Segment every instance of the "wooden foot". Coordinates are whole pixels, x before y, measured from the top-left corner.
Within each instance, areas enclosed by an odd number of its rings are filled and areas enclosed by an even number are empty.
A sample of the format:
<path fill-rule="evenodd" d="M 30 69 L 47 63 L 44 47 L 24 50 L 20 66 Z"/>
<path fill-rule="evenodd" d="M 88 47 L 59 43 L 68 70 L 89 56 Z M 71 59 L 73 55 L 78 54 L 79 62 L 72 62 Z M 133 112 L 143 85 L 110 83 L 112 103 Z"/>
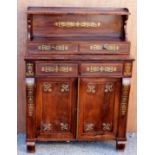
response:
<path fill-rule="evenodd" d="M 27 142 L 27 152 L 30 153 L 34 153 L 35 151 L 35 142 Z"/>
<path fill-rule="evenodd" d="M 120 151 L 124 151 L 126 142 L 124 141 L 116 141 L 116 149 Z"/>

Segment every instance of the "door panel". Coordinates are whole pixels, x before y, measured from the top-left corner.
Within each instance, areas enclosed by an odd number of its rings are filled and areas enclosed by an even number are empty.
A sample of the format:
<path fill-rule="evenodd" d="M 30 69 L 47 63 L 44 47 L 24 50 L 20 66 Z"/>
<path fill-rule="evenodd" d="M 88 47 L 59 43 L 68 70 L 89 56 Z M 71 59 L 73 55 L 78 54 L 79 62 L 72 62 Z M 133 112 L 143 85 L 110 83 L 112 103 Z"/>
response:
<path fill-rule="evenodd" d="M 75 139 L 76 121 L 76 79 L 74 78 L 38 78 L 37 81 L 37 91 L 36 112 L 37 115 L 36 118 L 36 123 L 37 135 L 38 139 L 43 139 L 45 138 L 50 140 L 51 137 L 51 139 L 55 139 L 59 138 L 61 140 L 68 138 L 69 139 Z"/>
<path fill-rule="evenodd" d="M 119 102 L 120 82 L 120 80 L 116 78 L 81 78 L 79 81 L 79 111 L 78 116 L 79 114 L 78 129 L 78 139 L 102 139 L 109 136 L 110 137 L 115 137 L 116 133 L 117 125 L 118 110 Z"/>

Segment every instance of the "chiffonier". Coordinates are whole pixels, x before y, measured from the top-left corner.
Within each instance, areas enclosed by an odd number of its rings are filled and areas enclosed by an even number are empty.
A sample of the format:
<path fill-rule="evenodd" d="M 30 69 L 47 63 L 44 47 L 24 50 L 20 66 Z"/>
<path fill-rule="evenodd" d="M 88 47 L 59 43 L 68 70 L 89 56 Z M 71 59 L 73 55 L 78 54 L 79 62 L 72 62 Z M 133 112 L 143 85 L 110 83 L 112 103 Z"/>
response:
<path fill-rule="evenodd" d="M 133 58 L 130 57 L 130 43 L 127 39 L 127 20 L 130 13 L 127 8 L 78 8 L 56 7 L 29 7 L 27 10 L 27 49 L 25 57 L 25 63 L 26 69 L 25 73 L 26 93 L 26 139 L 27 151 L 31 152 L 35 152 L 35 143 L 39 141 L 85 141 L 108 140 L 116 140 L 116 149 L 123 150 L 125 147 L 128 104 L 130 87 L 130 82 L 132 74 L 132 68 Z"/>

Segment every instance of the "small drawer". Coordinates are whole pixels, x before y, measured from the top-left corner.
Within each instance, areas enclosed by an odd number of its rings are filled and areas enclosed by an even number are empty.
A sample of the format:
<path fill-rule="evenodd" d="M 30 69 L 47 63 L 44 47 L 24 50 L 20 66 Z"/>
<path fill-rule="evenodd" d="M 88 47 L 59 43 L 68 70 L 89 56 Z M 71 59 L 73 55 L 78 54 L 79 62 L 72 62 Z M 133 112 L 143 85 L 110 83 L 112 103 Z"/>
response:
<path fill-rule="evenodd" d="M 82 65 L 81 63 L 80 70 L 81 75 L 89 75 L 87 76 L 92 75 L 90 76 L 94 75 L 92 76 L 105 75 L 116 75 L 121 76 L 123 71 L 123 64 L 119 63 L 83 63 Z"/>
<path fill-rule="evenodd" d="M 56 42 L 45 42 L 47 43 L 41 42 L 28 42 L 28 52 L 32 54 L 66 54 L 64 53 L 68 54 L 73 53 L 78 51 L 78 45 L 76 43 L 72 43 Z"/>
<path fill-rule="evenodd" d="M 62 63 L 56 62 L 58 63 L 46 62 L 36 62 L 36 75 L 44 75 L 59 76 L 66 76 L 64 75 L 71 76 L 77 76 L 78 72 L 78 66 L 77 64 L 69 63 Z"/>
<path fill-rule="evenodd" d="M 95 42 L 89 43 L 91 42 L 85 43 L 81 43 L 80 46 L 80 52 L 84 54 L 88 53 L 91 54 L 129 54 L 130 47 L 130 43 L 128 42 L 112 42 L 109 41 L 105 42 Z"/>

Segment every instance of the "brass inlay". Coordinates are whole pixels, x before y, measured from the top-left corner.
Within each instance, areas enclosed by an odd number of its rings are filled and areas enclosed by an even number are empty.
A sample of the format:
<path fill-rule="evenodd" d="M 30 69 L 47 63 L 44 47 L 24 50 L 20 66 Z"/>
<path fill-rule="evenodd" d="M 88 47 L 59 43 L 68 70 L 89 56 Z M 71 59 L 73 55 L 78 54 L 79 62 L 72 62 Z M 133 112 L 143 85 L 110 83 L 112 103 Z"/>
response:
<path fill-rule="evenodd" d="M 47 82 L 44 82 L 43 85 L 43 91 L 46 92 L 52 92 L 52 87 L 51 83 Z"/>
<path fill-rule="evenodd" d="M 87 72 L 116 72 L 117 71 L 117 67 L 115 66 L 88 66 L 86 69 Z"/>
<path fill-rule="evenodd" d="M 68 66 L 43 66 L 42 68 L 41 66 L 41 71 L 44 72 L 72 72 L 72 67 Z"/>
<path fill-rule="evenodd" d="M 66 123 L 60 123 L 60 127 L 62 131 L 67 130 L 68 130 L 68 124 Z"/>
<path fill-rule="evenodd" d="M 58 51 L 64 51 L 68 50 L 68 46 L 64 45 L 39 45 L 38 48 L 38 50 L 45 51 L 55 50 Z"/>
<path fill-rule="evenodd" d="M 123 85 L 122 91 L 121 102 L 121 112 L 123 117 L 126 113 L 127 111 L 127 109 L 128 98 L 130 86 L 128 85 Z"/>
<path fill-rule="evenodd" d="M 51 131 L 52 129 L 52 124 L 50 123 L 42 123 L 41 129 L 44 131 Z"/>
<path fill-rule="evenodd" d="M 88 84 L 87 87 L 87 92 L 90 93 L 95 93 L 96 91 L 96 86 L 91 84 Z"/>
<path fill-rule="evenodd" d="M 114 51 L 118 51 L 119 50 L 119 46 L 115 44 L 105 44 L 101 45 L 99 44 L 95 44 L 90 46 L 90 50 L 94 51 L 98 50 L 97 51 L 103 50 Z"/>
<path fill-rule="evenodd" d="M 104 131 L 111 131 L 112 127 L 112 124 L 110 123 L 102 123 L 102 127 Z"/>
<path fill-rule="evenodd" d="M 84 125 L 84 131 L 87 132 L 94 130 L 95 124 L 91 123 L 88 123 Z"/>
<path fill-rule="evenodd" d="M 61 89 L 61 92 L 68 92 L 69 90 L 69 84 L 62 84 L 61 87 L 60 91 Z"/>
<path fill-rule="evenodd" d="M 96 28 L 101 26 L 101 23 L 99 22 L 93 22 L 79 21 L 57 21 L 59 22 L 55 22 L 54 24 L 56 27 L 63 28 L 63 27 L 70 28 L 74 27 L 77 28 L 81 27 L 86 28 L 91 28 L 89 27 Z"/>
<path fill-rule="evenodd" d="M 33 90 L 33 85 L 28 85 L 27 88 L 27 93 L 28 107 L 28 114 L 31 118 L 33 116 L 34 108 L 34 103 Z"/>
<path fill-rule="evenodd" d="M 26 66 L 26 76 L 34 76 L 34 71 L 33 70 L 34 66 L 33 68 L 33 63 L 27 63 Z"/>
<path fill-rule="evenodd" d="M 131 76 L 132 72 L 132 63 L 125 63 L 124 66 L 124 76 Z"/>
<path fill-rule="evenodd" d="M 107 83 L 105 86 L 105 92 L 112 92 L 113 90 L 113 84 L 111 83 Z"/>

